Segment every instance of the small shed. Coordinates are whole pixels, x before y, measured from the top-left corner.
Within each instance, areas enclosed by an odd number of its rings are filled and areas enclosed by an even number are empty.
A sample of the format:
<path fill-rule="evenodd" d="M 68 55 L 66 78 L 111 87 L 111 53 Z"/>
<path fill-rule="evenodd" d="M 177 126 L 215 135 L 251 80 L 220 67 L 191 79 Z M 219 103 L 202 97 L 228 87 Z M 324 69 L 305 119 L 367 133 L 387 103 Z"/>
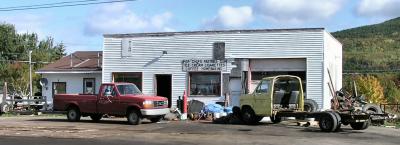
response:
<path fill-rule="evenodd" d="M 96 94 L 101 83 L 102 77 L 102 51 L 77 51 L 67 56 L 65 56 L 55 62 L 51 63 L 36 71 L 37 74 L 41 74 L 43 87 L 42 88 L 42 95 L 47 97 L 48 104 L 52 107 L 53 102 L 53 98 L 55 94 L 63 94 L 68 93 L 77 94 L 81 93 L 86 94 Z"/>

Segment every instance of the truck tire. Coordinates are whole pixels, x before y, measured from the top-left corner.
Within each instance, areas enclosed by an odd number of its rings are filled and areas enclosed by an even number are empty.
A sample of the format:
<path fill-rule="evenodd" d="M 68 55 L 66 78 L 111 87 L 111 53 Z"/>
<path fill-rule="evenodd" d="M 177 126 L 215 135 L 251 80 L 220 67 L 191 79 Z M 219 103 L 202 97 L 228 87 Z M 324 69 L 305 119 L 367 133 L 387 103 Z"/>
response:
<path fill-rule="evenodd" d="M 333 113 L 329 112 L 324 112 L 320 114 L 319 119 L 319 126 L 321 130 L 321 131 L 326 132 L 331 132 L 335 131 L 338 125 L 338 123 L 336 117 Z"/>
<path fill-rule="evenodd" d="M 129 124 L 134 125 L 139 125 L 141 122 L 141 116 L 138 110 L 131 110 L 127 115 L 127 119 Z"/>
<path fill-rule="evenodd" d="M 233 115 L 240 118 L 241 114 L 241 110 L 240 107 L 236 106 L 235 105 L 232 109 L 232 111 Z"/>
<path fill-rule="evenodd" d="M 67 111 L 67 115 L 68 121 L 74 122 L 79 121 L 81 117 L 81 113 L 79 109 L 76 107 L 69 107 L 69 109 Z"/>
<path fill-rule="evenodd" d="M 365 112 L 371 114 L 376 114 L 374 113 L 378 114 L 382 114 L 382 110 L 378 105 L 374 104 L 365 104 L 362 109 L 364 113 Z"/>
<path fill-rule="evenodd" d="M 337 122 L 337 126 L 335 130 L 333 131 L 337 132 L 340 131 L 342 122 L 341 123 L 341 118 L 339 114 L 340 113 L 334 112 L 329 112 L 333 114 L 334 114 L 338 123 Z"/>
<path fill-rule="evenodd" d="M 316 112 L 318 109 L 318 104 L 313 100 L 309 99 L 305 99 L 304 102 L 304 111 L 307 112 Z"/>
<path fill-rule="evenodd" d="M 254 110 L 249 107 L 243 107 L 241 110 L 241 115 L 242 121 L 246 124 L 251 125 L 257 123 L 257 115 L 256 117 Z"/>
<path fill-rule="evenodd" d="M 150 121 L 153 123 L 160 122 L 164 117 L 164 115 L 160 116 L 159 116 L 152 118 L 150 118 Z"/>
<path fill-rule="evenodd" d="M 91 117 L 92 121 L 96 122 L 100 121 L 103 115 L 104 114 L 92 114 L 91 116 L 90 114 L 90 119 Z"/>
<path fill-rule="evenodd" d="M 270 116 L 270 119 L 272 123 L 277 124 L 275 123 L 280 123 L 281 121 L 281 117 L 277 117 L 276 115 L 274 116 Z"/>
<path fill-rule="evenodd" d="M 363 122 L 356 122 L 350 123 L 350 127 L 351 126 L 353 130 L 364 130 L 368 128 L 371 122 L 371 121 L 369 118 L 367 121 Z"/>

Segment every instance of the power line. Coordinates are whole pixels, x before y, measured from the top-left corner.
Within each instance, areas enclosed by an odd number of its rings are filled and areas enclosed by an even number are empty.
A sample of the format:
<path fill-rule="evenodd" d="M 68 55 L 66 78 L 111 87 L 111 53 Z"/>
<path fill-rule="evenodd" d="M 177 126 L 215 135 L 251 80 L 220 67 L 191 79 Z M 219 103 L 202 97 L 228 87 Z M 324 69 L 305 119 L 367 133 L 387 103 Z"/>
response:
<path fill-rule="evenodd" d="M 116 3 L 123 2 L 136 1 L 134 0 L 114 0 L 110 1 L 96 2 L 95 1 L 99 1 L 97 0 L 85 0 L 88 1 L 88 2 L 84 3 L 72 3 L 72 4 L 67 2 L 63 2 L 63 4 L 57 4 L 57 5 L 53 3 L 54 4 L 43 4 L 40 6 L 33 6 L 35 5 L 27 6 L 20 6 L 13 8 L 0 8 L 0 12 L 13 11 L 29 10 L 40 9 L 53 8 L 66 7 L 79 6 L 92 5 L 99 4 Z M 91 2 L 89 1 L 93 1 L 94 2 Z"/>
<path fill-rule="evenodd" d="M 29 61 L 17 60 L 0 60 L 0 62 L 18 62 L 25 63 L 29 63 Z M 39 63 L 46 64 L 53 63 L 51 62 L 38 61 L 36 62 L 31 62 L 32 64 Z"/>
<path fill-rule="evenodd" d="M 77 3 L 85 2 L 94 1 L 100 1 L 98 0 L 78 0 L 80 1 L 76 1 L 60 2 L 54 3 L 42 4 L 30 5 L 20 6 L 4 7 L 0 8 L 1 9 L 7 9 L 22 8 L 32 7 L 43 6 L 57 5 L 62 4 Z"/>
<path fill-rule="evenodd" d="M 400 69 L 389 69 L 385 70 L 343 70 L 343 75 L 347 75 L 360 74 L 371 74 L 386 73 L 399 73 L 400 71 Z"/>

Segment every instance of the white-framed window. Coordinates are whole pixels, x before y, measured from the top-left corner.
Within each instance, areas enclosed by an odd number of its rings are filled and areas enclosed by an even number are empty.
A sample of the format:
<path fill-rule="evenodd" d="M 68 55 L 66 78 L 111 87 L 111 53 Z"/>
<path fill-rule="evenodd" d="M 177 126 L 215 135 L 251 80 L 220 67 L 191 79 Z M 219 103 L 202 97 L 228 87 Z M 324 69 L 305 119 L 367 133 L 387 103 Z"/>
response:
<path fill-rule="evenodd" d="M 190 77 L 189 79 L 190 83 L 190 91 L 189 95 L 192 96 L 220 96 L 221 94 L 221 73 L 219 72 L 191 72 L 189 73 Z"/>

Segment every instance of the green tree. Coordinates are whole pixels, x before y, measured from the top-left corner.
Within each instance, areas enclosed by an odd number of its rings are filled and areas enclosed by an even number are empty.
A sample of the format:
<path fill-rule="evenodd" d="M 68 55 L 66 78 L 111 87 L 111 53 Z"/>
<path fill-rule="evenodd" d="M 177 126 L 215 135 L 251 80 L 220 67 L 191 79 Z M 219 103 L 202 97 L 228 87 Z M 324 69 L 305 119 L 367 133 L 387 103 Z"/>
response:
<path fill-rule="evenodd" d="M 380 73 L 382 74 L 377 75 L 377 77 L 380 81 L 382 86 L 384 89 L 384 95 L 388 103 L 400 103 L 400 90 L 398 86 L 399 85 L 395 83 L 398 82 L 398 77 L 396 73 Z"/>
<path fill-rule="evenodd" d="M 373 103 L 380 104 L 385 103 L 387 102 L 384 96 L 384 92 L 379 80 L 375 77 L 371 75 L 364 75 L 366 76 L 360 75 L 356 75 L 358 76 L 354 77 L 355 81 L 356 81 L 357 87 L 359 93 L 364 95 L 366 99 L 369 103 Z"/>
<path fill-rule="evenodd" d="M 20 95 L 27 95 L 29 87 L 29 65 L 26 61 L 28 60 L 29 56 L 29 51 L 32 50 L 32 61 L 37 63 L 33 63 L 33 71 L 32 75 L 33 80 L 34 92 L 39 91 L 38 81 L 41 77 L 33 72 L 42 67 L 49 62 L 53 62 L 58 59 L 65 55 L 65 47 L 62 43 L 58 44 L 54 44 L 53 38 L 49 37 L 43 40 L 39 40 L 37 34 L 33 33 L 29 33 L 19 34 L 13 25 L 3 23 L 5 24 L 0 24 L 0 83 L 8 82 L 11 93 L 17 93 Z"/>

